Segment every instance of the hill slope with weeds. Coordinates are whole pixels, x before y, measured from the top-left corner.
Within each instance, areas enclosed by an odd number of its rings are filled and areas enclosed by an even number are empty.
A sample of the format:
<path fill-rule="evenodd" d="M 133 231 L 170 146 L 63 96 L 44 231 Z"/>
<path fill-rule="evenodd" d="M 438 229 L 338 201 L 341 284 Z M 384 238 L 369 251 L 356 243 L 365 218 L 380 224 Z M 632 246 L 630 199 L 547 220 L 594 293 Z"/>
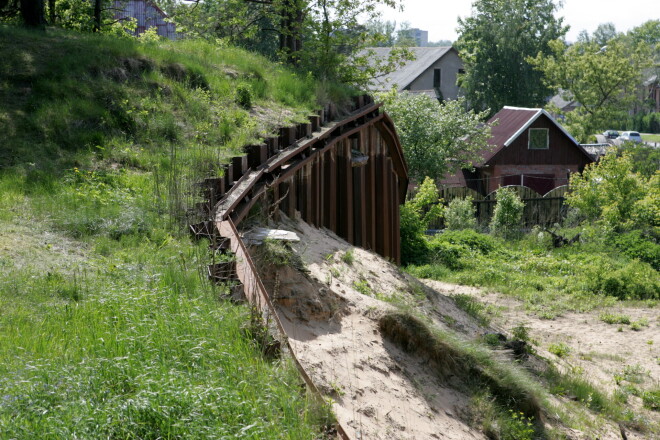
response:
<path fill-rule="evenodd" d="M 189 219 L 189 208 L 198 198 L 195 182 L 218 173 L 221 164 L 247 144 L 268 133 L 274 126 L 304 117 L 316 107 L 320 88 L 311 78 L 301 77 L 248 52 L 191 41 L 151 43 L 58 31 L 32 32 L 0 26 L 0 310 L 0 438 L 206 438 L 299 439 L 318 438 L 329 421 L 329 411 L 304 394 L 298 374 L 286 359 L 266 360 L 248 325 L 249 309 L 219 299 L 228 287 L 211 285 L 200 271 L 213 257 L 205 244 L 193 245 L 180 231 Z"/>

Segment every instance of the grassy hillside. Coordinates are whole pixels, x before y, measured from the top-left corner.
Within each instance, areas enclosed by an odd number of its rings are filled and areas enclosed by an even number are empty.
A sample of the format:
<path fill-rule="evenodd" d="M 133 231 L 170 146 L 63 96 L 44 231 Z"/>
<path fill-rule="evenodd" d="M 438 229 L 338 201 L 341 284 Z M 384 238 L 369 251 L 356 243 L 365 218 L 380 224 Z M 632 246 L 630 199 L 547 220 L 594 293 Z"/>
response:
<path fill-rule="evenodd" d="M 340 89 L 314 83 L 252 54 L 233 48 L 220 48 L 198 42 L 154 43 L 54 31 L 35 33 L 0 26 L 0 302 L 0 438 L 254 438 L 319 438 L 328 420 L 328 411 L 306 395 L 295 370 L 286 359 L 266 360 L 247 323 L 249 310 L 219 299 L 226 287 L 209 285 L 200 270 L 213 258 L 205 244 L 194 245 L 180 232 L 188 217 L 188 209 L 198 198 L 194 183 L 218 172 L 221 163 L 277 124 L 302 118 L 316 107 L 319 98 Z"/>

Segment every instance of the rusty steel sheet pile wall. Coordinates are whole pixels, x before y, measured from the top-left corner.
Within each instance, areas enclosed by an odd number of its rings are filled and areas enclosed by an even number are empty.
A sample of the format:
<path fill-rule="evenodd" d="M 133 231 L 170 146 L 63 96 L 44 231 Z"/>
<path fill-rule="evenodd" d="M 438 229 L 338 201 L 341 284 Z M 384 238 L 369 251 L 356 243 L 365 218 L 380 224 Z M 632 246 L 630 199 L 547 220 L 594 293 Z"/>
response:
<path fill-rule="evenodd" d="M 259 312 L 264 322 L 274 322 L 287 345 L 289 341 L 237 228 L 257 202 L 277 219 L 280 211 L 292 218 L 300 218 L 311 225 L 327 228 L 354 245 L 370 249 L 395 262 L 400 263 L 399 205 L 404 202 L 408 183 L 407 166 L 392 121 L 368 95 L 355 98 L 352 113 L 337 122 L 331 122 L 337 115 L 336 107 L 329 105 L 309 118 L 310 122 L 280 129 L 278 136 L 267 138 L 262 144 L 247 146 L 245 155 L 236 157 L 226 166 L 222 177 L 207 179 L 201 183 L 206 201 L 200 208 L 210 216 L 208 220 L 190 227 L 195 237 L 209 237 L 214 249 L 235 254 L 235 262 L 209 265 L 209 277 L 217 280 L 238 279 L 244 295 L 253 308 Z M 294 350 L 289 345 L 289 351 L 303 379 L 316 395 L 320 393 L 296 357 Z M 338 424 L 337 431 L 340 438 L 349 439 L 344 428 Z"/>
<path fill-rule="evenodd" d="M 408 181 L 406 164 L 391 119 L 366 95 L 357 99 L 356 110 L 338 122 L 328 122 L 334 111 L 330 106 L 311 117 L 309 123 L 280 129 L 280 136 L 267 139 L 263 144 L 247 146 L 245 155 L 234 157 L 221 178 L 208 179 L 203 183 L 208 201 L 203 211 L 214 213 L 213 221 L 219 222 L 231 218 L 237 227 L 257 202 L 266 203 L 276 216 L 280 209 L 293 219 L 299 215 L 301 219 L 317 227 L 326 227 L 352 244 L 373 250 L 383 256 L 396 262 L 400 262 L 399 217 L 399 205 L 404 201 Z"/>

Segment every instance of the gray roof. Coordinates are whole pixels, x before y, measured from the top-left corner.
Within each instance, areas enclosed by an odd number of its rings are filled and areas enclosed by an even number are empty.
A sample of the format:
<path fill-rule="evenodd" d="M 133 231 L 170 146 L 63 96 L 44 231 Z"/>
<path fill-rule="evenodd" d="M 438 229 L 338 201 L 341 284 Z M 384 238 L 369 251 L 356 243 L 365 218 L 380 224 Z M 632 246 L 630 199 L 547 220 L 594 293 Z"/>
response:
<path fill-rule="evenodd" d="M 578 105 L 577 101 L 576 101 L 571 93 L 560 89 L 558 94 L 552 97 L 548 102 L 554 105 L 559 109 L 562 110 L 567 107 L 572 105 L 574 106 Z"/>
<path fill-rule="evenodd" d="M 451 50 L 456 50 L 449 46 L 442 47 L 412 47 L 408 48 L 414 55 L 416 59 L 407 61 L 403 66 L 388 74 L 374 79 L 371 85 L 372 90 L 381 91 L 385 91 L 391 89 L 394 85 L 401 91 L 410 84 L 433 64 Z M 362 54 L 368 51 L 373 54 L 372 57 L 379 59 L 387 59 L 392 48 L 388 47 L 365 48 Z"/>
<path fill-rule="evenodd" d="M 654 83 L 658 81 L 658 75 L 653 75 L 644 82 L 643 85 L 646 86 L 652 85 Z"/>

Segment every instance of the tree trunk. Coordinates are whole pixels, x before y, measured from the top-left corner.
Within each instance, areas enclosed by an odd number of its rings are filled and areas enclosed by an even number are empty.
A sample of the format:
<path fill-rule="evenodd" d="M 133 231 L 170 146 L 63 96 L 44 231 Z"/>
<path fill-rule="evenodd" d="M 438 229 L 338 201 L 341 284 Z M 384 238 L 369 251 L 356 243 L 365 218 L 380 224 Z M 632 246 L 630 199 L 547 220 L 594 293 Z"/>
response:
<path fill-rule="evenodd" d="M 93 31 L 95 32 L 99 32 L 101 28 L 102 18 L 101 16 L 102 12 L 102 0 L 94 0 L 94 16 Z"/>
<path fill-rule="evenodd" d="M 55 0 L 48 0 L 49 23 L 51 26 L 55 24 L 56 19 L 55 4 Z"/>
<path fill-rule="evenodd" d="M 44 4 L 43 0 L 21 0 L 20 7 L 21 16 L 25 26 L 43 28 L 45 25 Z"/>
<path fill-rule="evenodd" d="M 299 62 L 299 56 L 298 52 L 302 49 L 302 35 L 303 13 L 303 6 L 299 0 L 283 0 L 280 13 L 281 18 L 280 41 L 280 49 L 285 55 L 287 62 L 292 65 L 297 65 Z"/>

